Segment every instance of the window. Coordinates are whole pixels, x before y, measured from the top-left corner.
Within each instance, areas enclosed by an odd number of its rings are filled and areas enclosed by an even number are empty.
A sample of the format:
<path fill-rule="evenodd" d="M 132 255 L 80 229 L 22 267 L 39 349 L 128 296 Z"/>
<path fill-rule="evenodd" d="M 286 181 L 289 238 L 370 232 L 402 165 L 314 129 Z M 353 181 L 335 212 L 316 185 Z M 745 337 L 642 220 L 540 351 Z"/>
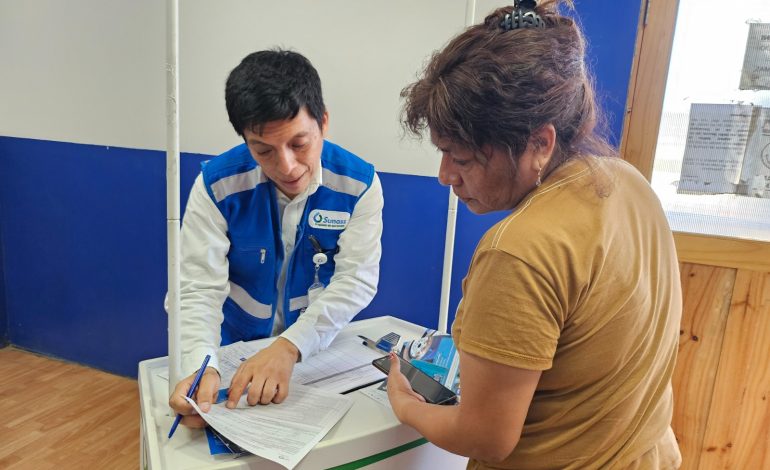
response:
<path fill-rule="evenodd" d="M 722 0 L 662 0 L 647 4 L 642 16 L 638 46 L 622 152 L 625 158 L 635 164 L 650 180 L 663 205 L 672 228 L 676 233 L 680 259 L 685 251 L 696 256 L 694 246 L 684 246 L 697 240 L 697 251 L 703 251 L 704 238 L 719 240 L 718 250 L 727 262 L 714 263 L 701 259 L 683 260 L 735 266 L 727 258 L 743 258 L 755 268 L 770 268 L 770 2 L 763 0 L 736 0 L 726 5 Z M 750 259 L 759 253 L 767 257 L 758 265 Z"/>
<path fill-rule="evenodd" d="M 770 241 L 770 82 L 770 1 L 735 0 L 726 9 L 724 1 L 704 0 L 680 0 L 651 181 L 666 210 L 672 228 L 677 231 L 766 241 Z"/>

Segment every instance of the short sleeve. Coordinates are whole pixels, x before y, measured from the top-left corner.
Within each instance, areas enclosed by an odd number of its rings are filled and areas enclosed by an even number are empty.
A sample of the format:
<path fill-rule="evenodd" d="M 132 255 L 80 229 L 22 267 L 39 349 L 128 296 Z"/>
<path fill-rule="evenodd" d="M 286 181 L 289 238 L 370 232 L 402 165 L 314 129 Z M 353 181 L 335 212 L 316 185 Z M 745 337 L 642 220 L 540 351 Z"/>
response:
<path fill-rule="evenodd" d="M 560 319 L 564 318 L 552 283 L 522 260 L 508 253 L 495 249 L 478 251 L 463 285 L 463 299 L 458 312 L 459 330 L 458 344 L 459 350 L 499 363 L 529 370 L 547 370 L 551 367 L 563 323 Z"/>

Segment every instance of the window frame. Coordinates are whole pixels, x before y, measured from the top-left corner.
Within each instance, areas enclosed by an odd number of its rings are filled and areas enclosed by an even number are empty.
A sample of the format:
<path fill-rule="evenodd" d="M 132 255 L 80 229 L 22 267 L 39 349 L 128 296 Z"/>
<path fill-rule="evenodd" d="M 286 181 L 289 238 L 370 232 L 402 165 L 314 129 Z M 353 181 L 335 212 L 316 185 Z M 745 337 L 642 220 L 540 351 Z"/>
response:
<path fill-rule="evenodd" d="M 636 167 L 650 182 L 652 173 L 675 29 L 679 0 L 641 0 L 634 57 L 629 85 L 620 150 L 620 156 Z M 770 271 L 770 242 L 766 242 L 681 232 L 673 232 L 680 262 L 692 263 L 757 271 Z"/>

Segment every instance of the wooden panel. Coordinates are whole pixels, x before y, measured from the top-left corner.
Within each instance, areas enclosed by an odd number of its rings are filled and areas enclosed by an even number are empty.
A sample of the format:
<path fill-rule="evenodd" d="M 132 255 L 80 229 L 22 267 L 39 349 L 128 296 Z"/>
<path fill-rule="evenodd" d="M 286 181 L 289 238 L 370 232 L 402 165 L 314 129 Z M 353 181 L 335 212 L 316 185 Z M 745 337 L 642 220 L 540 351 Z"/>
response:
<path fill-rule="evenodd" d="M 631 112 L 636 97 L 635 92 L 639 66 L 639 58 L 644 35 L 645 21 L 647 17 L 647 0 L 640 0 L 640 14 L 637 26 L 637 37 L 635 42 L 634 53 L 630 75 L 629 84 L 626 101 L 625 112 L 623 119 L 623 126 L 619 151 L 620 155 L 624 155 L 629 127 L 629 121 L 631 117 Z"/>
<path fill-rule="evenodd" d="M 770 272 L 754 272 L 739 270 L 736 279 L 716 381 L 700 465 L 701 469 L 770 469 L 770 368 L 768 362 L 770 355 Z"/>
<path fill-rule="evenodd" d="M 647 14 L 648 22 L 639 34 L 643 34 L 636 67 L 636 75 L 629 93 L 633 96 L 626 101 L 631 104 L 630 114 L 626 123 L 625 138 L 621 147 L 621 156 L 641 171 L 649 180 L 651 177 L 665 90 L 679 0 L 657 0 L 649 2 Z"/>
<path fill-rule="evenodd" d="M 674 235 L 679 261 L 684 262 L 745 269 L 755 271 L 770 271 L 770 243 L 711 236 L 682 233 L 677 232 Z"/>
<path fill-rule="evenodd" d="M 139 401 L 137 381 L 81 366 L 44 357 L 12 348 L 0 349 L 0 405 L 3 417 L 0 421 L 0 469 L 60 469 L 64 468 L 121 469 L 137 469 L 139 454 Z"/>
<path fill-rule="evenodd" d="M 681 274 L 683 293 L 683 311 L 680 333 L 678 361 L 674 373 L 673 382 L 675 406 L 672 424 L 683 458 L 682 470 L 697 470 L 711 402 L 727 317 L 737 270 L 691 264 L 681 264 Z"/>

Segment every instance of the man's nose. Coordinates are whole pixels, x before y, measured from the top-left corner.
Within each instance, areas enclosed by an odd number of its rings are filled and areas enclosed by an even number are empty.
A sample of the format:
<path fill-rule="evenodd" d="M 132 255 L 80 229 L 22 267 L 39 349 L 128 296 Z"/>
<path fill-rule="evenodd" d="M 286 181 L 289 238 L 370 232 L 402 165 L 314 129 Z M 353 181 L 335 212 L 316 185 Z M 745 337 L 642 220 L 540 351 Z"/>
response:
<path fill-rule="evenodd" d="M 290 175 L 297 164 L 296 156 L 291 149 L 282 149 L 277 152 L 278 159 L 277 168 L 280 173 L 284 175 Z"/>

